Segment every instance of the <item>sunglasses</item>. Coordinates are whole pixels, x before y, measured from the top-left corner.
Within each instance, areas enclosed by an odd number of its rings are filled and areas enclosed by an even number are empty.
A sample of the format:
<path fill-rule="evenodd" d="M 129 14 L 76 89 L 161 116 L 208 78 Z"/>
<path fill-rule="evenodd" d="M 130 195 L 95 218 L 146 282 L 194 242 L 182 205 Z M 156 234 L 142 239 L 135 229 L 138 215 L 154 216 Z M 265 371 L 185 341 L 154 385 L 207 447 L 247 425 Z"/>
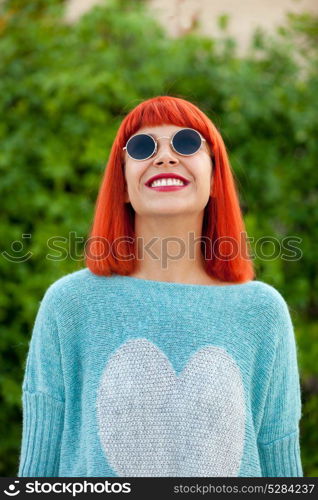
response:
<path fill-rule="evenodd" d="M 169 138 L 171 137 L 164 136 L 154 139 L 150 134 L 142 133 L 131 136 L 123 149 L 127 151 L 128 156 L 134 160 L 141 161 L 145 160 L 156 154 L 158 147 L 157 139 L 165 138 Z M 171 148 L 179 155 L 188 156 L 194 155 L 201 148 L 202 143 L 206 141 L 200 134 L 199 132 L 191 128 L 184 128 L 173 134 L 170 141 Z"/>

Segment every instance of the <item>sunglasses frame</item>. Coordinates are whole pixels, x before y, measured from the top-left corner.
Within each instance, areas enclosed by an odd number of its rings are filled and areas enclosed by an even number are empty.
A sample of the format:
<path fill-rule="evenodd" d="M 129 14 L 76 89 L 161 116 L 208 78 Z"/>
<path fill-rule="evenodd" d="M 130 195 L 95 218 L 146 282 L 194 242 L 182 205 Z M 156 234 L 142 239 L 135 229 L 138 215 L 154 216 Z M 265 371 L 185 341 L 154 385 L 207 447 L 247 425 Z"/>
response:
<path fill-rule="evenodd" d="M 170 146 L 178 155 L 185 156 L 191 156 L 195 154 L 201 149 L 203 142 L 206 142 L 206 139 L 202 137 L 202 135 L 196 130 L 192 128 L 187 127 L 182 129 L 175 132 L 171 137 L 169 136 L 164 136 L 158 137 L 156 140 L 151 134 L 143 133 L 137 133 L 131 136 L 126 143 L 126 146 L 121 149 L 126 150 L 128 156 L 135 161 L 144 161 L 150 158 L 155 155 L 156 155 L 158 148 L 158 140 L 163 138 L 167 138 L 170 139 Z M 194 153 L 188 154 L 183 154 L 179 152 L 174 148 L 173 141 L 175 135 L 184 130 L 190 130 L 194 131 L 200 136 L 201 142 L 200 146 Z M 151 155 L 145 158 L 141 159 L 137 159 L 131 156 L 128 152 L 127 148 L 128 142 L 134 137 L 139 135 L 145 135 L 151 137 L 154 143 L 154 150 Z"/>

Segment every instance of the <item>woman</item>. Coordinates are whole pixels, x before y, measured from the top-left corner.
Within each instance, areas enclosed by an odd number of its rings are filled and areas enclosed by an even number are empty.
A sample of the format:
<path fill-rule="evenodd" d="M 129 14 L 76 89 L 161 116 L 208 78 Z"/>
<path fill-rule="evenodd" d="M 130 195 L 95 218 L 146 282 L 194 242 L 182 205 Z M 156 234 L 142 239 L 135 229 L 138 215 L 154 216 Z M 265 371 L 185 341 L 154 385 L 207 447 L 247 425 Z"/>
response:
<path fill-rule="evenodd" d="M 115 139 L 97 201 L 95 216 L 87 248 L 86 267 L 59 279 L 49 287 L 44 296 L 34 326 L 23 383 L 23 432 L 19 476 L 209 476 L 302 476 L 299 446 L 300 392 L 294 331 L 286 302 L 272 286 L 255 280 L 237 195 L 224 144 L 218 131 L 205 114 L 189 101 L 169 96 L 160 96 L 141 103 L 124 118 Z"/>

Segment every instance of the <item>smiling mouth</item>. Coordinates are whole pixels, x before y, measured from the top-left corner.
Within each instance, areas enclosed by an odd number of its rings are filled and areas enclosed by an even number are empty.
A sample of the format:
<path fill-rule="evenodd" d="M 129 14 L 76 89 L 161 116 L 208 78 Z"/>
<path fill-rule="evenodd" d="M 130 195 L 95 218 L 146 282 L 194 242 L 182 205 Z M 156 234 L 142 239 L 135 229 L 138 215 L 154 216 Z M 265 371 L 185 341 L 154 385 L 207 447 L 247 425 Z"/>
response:
<path fill-rule="evenodd" d="M 153 188 L 164 187 L 184 187 L 190 183 L 191 182 L 183 178 L 174 176 L 168 177 L 169 176 L 164 176 L 162 177 L 158 177 L 156 178 L 152 181 L 147 181 L 146 186 L 153 189 Z"/>
<path fill-rule="evenodd" d="M 174 191 L 183 189 L 187 187 L 190 183 L 186 183 L 182 185 L 165 185 L 153 186 L 153 187 L 145 185 L 150 189 L 156 191 Z"/>

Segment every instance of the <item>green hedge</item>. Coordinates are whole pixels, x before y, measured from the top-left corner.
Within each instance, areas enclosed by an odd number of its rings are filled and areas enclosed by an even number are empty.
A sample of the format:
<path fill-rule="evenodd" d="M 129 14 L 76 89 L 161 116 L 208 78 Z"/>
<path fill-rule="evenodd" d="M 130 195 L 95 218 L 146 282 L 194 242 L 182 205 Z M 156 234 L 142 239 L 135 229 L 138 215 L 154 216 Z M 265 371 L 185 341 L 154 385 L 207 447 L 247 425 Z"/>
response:
<path fill-rule="evenodd" d="M 227 36 L 225 17 L 219 20 L 225 31 L 222 39 L 216 40 L 201 36 L 195 29 L 178 39 L 170 39 L 146 10 L 144 3 L 113 0 L 94 8 L 73 25 L 63 21 L 63 2 L 47 0 L 4 2 L 0 16 L 0 108 L 2 119 L 0 123 L 0 156 L 2 213 L 1 236 L 3 250 L 0 261 L 3 282 L 0 292 L 1 317 L 0 354 L 1 373 L 0 378 L 1 415 L 0 476 L 16 476 L 21 434 L 21 386 L 28 344 L 39 302 L 49 284 L 64 274 L 83 267 L 83 242 L 75 255 L 74 235 L 85 241 L 92 220 L 95 200 L 109 151 L 118 127 L 125 114 L 140 101 L 159 94 L 168 94 L 186 98 L 198 104 L 216 124 L 224 138 L 239 187 L 248 234 L 256 240 L 264 236 L 276 238 L 278 243 L 291 236 L 300 238 L 298 260 L 256 258 L 257 279 L 270 283 L 281 292 L 290 306 L 299 348 L 303 404 L 301 428 L 302 457 L 305 476 L 318 476 L 318 384 L 317 257 L 318 253 L 317 162 L 318 153 L 316 99 L 318 92 L 317 56 L 318 20 L 308 15 L 286 17 L 286 24 L 271 39 L 259 30 L 253 36 L 248 53 L 240 57 L 234 40 Z M 52 236 L 65 237 L 63 260 L 46 245 Z M 263 249 L 267 256 L 272 252 L 272 243 L 267 243 Z M 72 256 L 65 253 L 70 243 Z"/>

